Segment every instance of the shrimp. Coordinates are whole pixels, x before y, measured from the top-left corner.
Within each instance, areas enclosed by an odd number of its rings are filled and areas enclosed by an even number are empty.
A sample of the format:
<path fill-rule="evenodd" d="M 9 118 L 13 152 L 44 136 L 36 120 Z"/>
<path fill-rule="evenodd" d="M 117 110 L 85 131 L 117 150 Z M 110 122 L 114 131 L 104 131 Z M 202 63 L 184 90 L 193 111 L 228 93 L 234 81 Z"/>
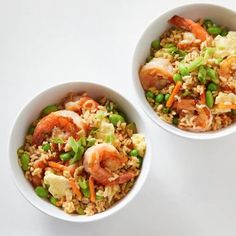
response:
<path fill-rule="evenodd" d="M 78 114 L 72 111 L 62 110 L 54 112 L 53 112 L 41 119 L 37 125 L 34 131 L 32 140 L 33 144 L 40 145 L 44 139 L 46 135 L 51 133 L 54 127 L 58 127 L 67 132 L 76 139 L 78 135 L 78 131 L 81 131 L 86 132 L 86 127 L 81 118 Z"/>
<path fill-rule="evenodd" d="M 189 19 L 175 15 L 170 20 L 169 18 L 168 23 L 172 24 L 178 27 L 191 32 L 195 35 L 196 38 L 201 40 L 201 42 L 202 42 L 208 39 L 209 35 L 207 31 L 198 23 L 195 22 L 190 19 Z"/>
<path fill-rule="evenodd" d="M 175 103 L 174 107 L 179 114 L 180 118 L 180 121 L 178 127 L 185 130 L 196 132 L 203 132 L 209 130 L 210 126 L 211 126 L 213 117 L 210 110 L 206 105 L 198 104 L 195 100 L 191 99 L 182 99 L 182 100 Z"/>
<path fill-rule="evenodd" d="M 223 77 L 231 76 L 234 71 L 235 73 L 236 69 L 236 56 L 230 56 L 228 57 L 221 62 L 219 71 L 219 75 Z"/>
<path fill-rule="evenodd" d="M 108 185 L 121 184 L 127 182 L 131 179 L 135 177 L 134 173 L 130 171 L 123 173 L 117 178 L 113 180 L 111 180 L 113 177 L 112 172 L 118 170 L 127 160 L 127 158 L 119 154 L 119 153 L 115 147 L 110 144 L 106 144 L 105 143 L 101 144 L 98 144 L 87 149 L 84 155 L 84 160 L 83 164 L 86 171 L 86 172 L 90 173 L 97 182 L 104 185 Z"/>
<path fill-rule="evenodd" d="M 158 89 L 162 89 L 163 88 L 173 80 L 173 67 L 169 60 L 162 58 L 153 58 L 153 59 L 142 67 L 139 74 L 140 74 L 140 78 L 142 85 L 145 90 L 147 90 L 152 87 L 154 87 Z"/>
<path fill-rule="evenodd" d="M 81 113 L 81 110 L 84 109 L 89 110 L 93 110 L 97 108 L 99 104 L 91 98 L 86 96 L 76 96 L 74 100 L 66 102 L 65 105 L 65 109 Z"/>

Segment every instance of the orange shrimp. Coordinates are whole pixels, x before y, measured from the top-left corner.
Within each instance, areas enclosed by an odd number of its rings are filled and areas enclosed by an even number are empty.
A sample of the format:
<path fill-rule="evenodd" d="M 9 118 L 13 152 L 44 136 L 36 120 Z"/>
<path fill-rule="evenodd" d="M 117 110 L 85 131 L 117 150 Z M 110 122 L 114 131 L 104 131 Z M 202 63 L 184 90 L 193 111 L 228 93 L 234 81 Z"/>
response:
<path fill-rule="evenodd" d="M 84 155 L 84 160 L 83 164 L 86 171 L 99 183 L 104 185 L 108 185 L 121 184 L 127 182 L 136 176 L 135 175 L 134 173 L 130 171 L 123 173 L 117 178 L 115 180 L 111 180 L 113 176 L 111 172 L 118 170 L 127 160 L 127 158 L 119 154 L 119 153 L 115 147 L 110 144 L 106 144 L 105 143 L 101 144 L 98 144 L 87 149 L 87 150 Z"/>
<path fill-rule="evenodd" d="M 77 96 L 76 98 L 71 101 L 67 101 L 65 104 L 66 111 L 67 110 L 69 110 L 81 113 L 82 108 L 83 109 L 90 110 L 98 109 L 97 108 L 99 104 L 96 101 L 91 98 L 87 96 Z"/>
<path fill-rule="evenodd" d="M 201 42 L 202 42 L 208 39 L 209 35 L 207 31 L 198 23 L 195 22 L 190 19 L 189 19 L 175 15 L 170 20 L 169 18 L 168 23 L 172 24 L 178 27 L 191 32 L 195 35 L 195 37 L 201 40 Z"/>
<path fill-rule="evenodd" d="M 228 57 L 221 62 L 219 72 L 220 76 L 224 77 L 231 76 L 234 71 L 236 71 L 236 56 L 230 56 Z"/>
<path fill-rule="evenodd" d="M 201 104 L 197 104 L 196 100 L 190 99 L 183 99 L 180 101 L 176 102 L 174 106 L 179 114 L 180 118 L 180 121 L 178 127 L 185 130 L 196 132 L 203 132 L 209 130 L 210 126 L 211 126 L 213 117 L 212 116 L 210 109 L 205 105 Z"/>
<path fill-rule="evenodd" d="M 84 124 L 82 120 L 78 114 L 72 111 L 62 110 L 59 111 L 50 113 L 50 114 L 40 120 L 35 129 L 33 135 L 33 140 L 32 138 L 33 143 L 37 145 L 37 146 L 41 144 L 44 139 L 46 135 L 51 133 L 54 127 L 58 127 L 67 132 L 76 139 L 78 131 L 83 130 L 85 133 L 85 128 Z"/>
<path fill-rule="evenodd" d="M 139 74 L 140 76 L 140 80 L 144 89 L 147 90 L 152 87 L 154 87 L 158 89 L 162 89 L 163 88 L 168 84 L 173 81 L 173 67 L 169 60 L 162 58 L 153 58 L 150 62 L 146 63 L 141 69 Z"/>

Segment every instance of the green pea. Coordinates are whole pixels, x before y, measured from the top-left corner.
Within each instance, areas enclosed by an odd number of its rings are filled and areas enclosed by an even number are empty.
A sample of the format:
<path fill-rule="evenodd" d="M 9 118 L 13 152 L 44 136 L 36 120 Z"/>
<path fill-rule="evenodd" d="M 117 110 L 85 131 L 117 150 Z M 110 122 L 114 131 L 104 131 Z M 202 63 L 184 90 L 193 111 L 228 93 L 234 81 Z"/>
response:
<path fill-rule="evenodd" d="M 160 93 L 160 94 L 157 95 L 155 99 L 156 102 L 158 103 L 162 103 L 162 102 L 164 99 L 164 95 Z"/>
<path fill-rule="evenodd" d="M 63 161 L 67 161 L 71 159 L 72 157 L 70 152 L 68 152 L 60 154 L 60 159 Z"/>
<path fill-rule="evenodd" d="M 148 98 L 152 98 L 153 99 L 154 98 L 154 94 L 150 91 L 147 91 L 146 94 L 147 99 Z"/>
<path fill-rule="evenodd" d="M 216 26 L 211 26 L 213 27 L 210 27 L 207 29 L 208 33 L 213 35 L 217 35 L 221 34 L 222 31 L 220 27 Z"/>
<path fill-rule="evenodd" d="M 28 130 L 28 134 L 32 134 L 31 135 L 34 133 L 35 127 L 36 126 L 30 126 Z"/>
<path fill-rule="evenodd" d="M 236 109 L 232 109 L 231 111 L 232 115 L 236 116 Z"/>
<path fill-rule="evenodd" d="M 76 209 L 76 212 L 80 215 L 84 215 L 85 214 L 84 209 L 80 206 L 79 205 Z"/>
<path fill-rule="evenodd" d="M 181 75 L 184 76 L 188 75 L 189 73 L 188 68 L 184 65 L 185 64 L 179 63 L 178 68 Z"/>
<path fill-rule="evenodd" d="M 214 84 L 219 84 L 219 80 L 217 72 L 213 69 L 209 68 L 207 68 L 206 72 L 207 70 L 207 75 L 211 78 L 212 82 L 216 83 Z"/>
<path fill-rule="evenodd" d="M 42 145 L 42 149 L 45 151 L 46 151 L 50 150 L 51 146 L 50 147 L 50 143 L 45 143 L 47 144 Z"/>
<path fill-rule="evenodd" d="M 220 34 L 222 35 L 220 36 L 226 36 L 228 33 L 228 29 L 227 28 L 223 28 Z"/>
<path fill-rule="evenodd" d="M 56 205 L 58 201 L 55 197 L 52 196 L 50 199 L 50 201 L 53 205 L 57 206 Z"/>
<path fill-rule="evenodd" d="M 210 108 L 212 108 L 214 103 L 214 101 L 211 91 L 207 91 L 206 94 L 206 105 Z"/>
<path fill-rule="evenodd" d="M 169 101 L 168 100 L 170 96 L 170 94 L 169 93 L 165 94 L 165 98 L 164 96 L 165 101 Z"/>
<path fill-rule="evenodd" d="M 130 153 L 130 156 L 138 156 L 138 150 L 137 149 L 133 149 Z"/>
<path fill-rule="evenodd" d="M 35 191 L 38 196 L 42 198 L 47 198 L 48 196 L 48 190 L 45 188 L 41 186 L 39 186 L 35 188 Z"/>
<path fill-rule="evenodd" d="M 120 123 L 124 122 L 124 119 L 121 115 L 117 114 L 111 114 L 109 117 L 110 122 L 114 125 L 117 125 L 118 122 L 122 122 Z"/>
<path fill-rule="evenodd" d="M 146 59 L 146 63 L 147 63 L 153 59 L 153 57 L 152 56 L 148 56 Z"/>
<path fill-rule="evenodd" d="M 198 75 L 198 79 L 201 84 L 206 84 L 206 76 L 207 72 L 205 68 L 203 67 L 205 66 L 200 66 L 199 68 Z"/>
<path fill-rule="evenodd" d="M 161 45 L 160 47 L 160 40 L 154 40 L 153 42 L 152 40 L 151 47 L 156 50 L 160 49 Z"/>
<path fill-rule="evenodd" d="M 214 25 L 213 21 L 209 19 L 205 19 L 203 23 L 206 28 L 212 27 Z"/>
<path fill-rule="evenodd" d="M 92 146 L 96 143 L 96 139 L 94 138 L 87 138 L 87 147 L 91 147 Z"/>
<path fill-rule="evenodd" d="M 214 91 L 218 90 L 218 85 L 214 83 L 209 83 L 207 87 L 208 90 L 210 91 Z"/>
<path fill-rule="evenodd" d="M 174 116 L 172 122 L 173 125 L 178 126 L 179 120 L 180 119 L 176 116 Z"/>
<path fill-rule="evenodd" d="M 168 114 L 170 111 L 170 109 L 166 107 L 165 106 L 162 110 L 163 113 Z"/>
<path fill-rule="evenodd" d="M 23 153 L 20 158 L 21 164 L 23 170 L 26 171 L 28 170 L 30 160 L 30 156 L 26 153 Z"/>
<path fill-rule="evenodd" d="M 177 73 L 178 74 L 174 74 L 173 79 L 175 82 L 180 81 L 182 81 L 182 79 L 181 75 Z"/>
<path fill-rule="evenodd" d="M 49 105 L 45 107 L 42 111 L 43 114 L 46 115 L 51 114 L 49 113 L 54 112 L 58 110 L 58 106 L 54 104 L 50 105 Z"/>

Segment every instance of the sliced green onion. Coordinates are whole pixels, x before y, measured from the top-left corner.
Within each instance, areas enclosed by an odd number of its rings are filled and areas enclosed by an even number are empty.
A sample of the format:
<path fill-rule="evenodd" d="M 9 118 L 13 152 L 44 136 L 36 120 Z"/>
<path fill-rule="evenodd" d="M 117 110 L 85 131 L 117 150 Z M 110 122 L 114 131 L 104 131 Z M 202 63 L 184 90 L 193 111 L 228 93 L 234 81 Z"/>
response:
<path fill-rule="evenodd" d="M 92 146 L 96 143 L 96 139 L 94 138 L 87 138 L 87 147 L 91 147 Z"/>
<path fill-rule="evenodd" d="M 207 29 L 208 33 L 213 35 L 217 35 L 221 34 L 222 31 L 220 27 L 216 26 L 212 27 L 210 27 Z"/>
<path fill-rule="evenodd" d="M 211 91 L 207 91 L 206 94 L 206 105 L 210 108 L 212 108 L 214 104 L 214 99 L 212 95 Z"/>
<path fill-rule="evenodd" d="M 201 57 L 199 57 L 190 63 L 188 67 L 188 71 L 191 72 L 193 71 L 203 64 L 204 60 L 203 57 L 199 56 Z"/>
<path fill-rule="evenodd" d="M 45 107 L 42 111 L 43 114 L 46 115 L 51 114 L 49 113 L 54 112 L 58 110 L 58 106 L 54 104 L 50 105 L 49 105 Z"/>
<path fill-rule="evenodd" d="M 217 72 L 213 69 L 209 68 L 207 68 L 207 75 L 211 78 L 212 82 L 216 83 L 214 84 L 219 84 L 219 80 Z"/>
<path fill-rule="evenodd" d="M 21 166 L 24 171 L 27 171 L 29 166 L 30 158 L 30 157 L 27 153 L 23 153 L 20 158 L 21 164 Z"/>
<path fill-rule="evenodd" d="M 185 76 L 189 74 L 188 67 L 181 63 L 179 63 L 178 67 L 179 71 L 182 76 Z"/>
<path fill-rule="evenodd" d="M 206 76 L 207 72 L 205 68 L 203 67 L 205 66 L 200 66 L 199 68 L 198 75 L 198 79 L 201 84 L 206 84 Z"/>
<path fill-rule="evenodd" d="M 84 177 L 80 176 L 78 180 L 78 183 L 81 189 L 87 189 L 88 187 L 88 183 L 85 179 Z"/>

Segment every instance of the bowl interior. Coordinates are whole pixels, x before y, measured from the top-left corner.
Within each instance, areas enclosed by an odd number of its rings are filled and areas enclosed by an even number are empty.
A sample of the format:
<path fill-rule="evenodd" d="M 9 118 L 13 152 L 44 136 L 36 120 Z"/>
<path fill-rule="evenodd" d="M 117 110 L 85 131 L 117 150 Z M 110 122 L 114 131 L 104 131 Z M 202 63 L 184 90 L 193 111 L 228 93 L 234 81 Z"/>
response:
<path fill-rule="evenodd" d="M 140 189 L 147 175 L 149 167 L 150 157 L 150 147 L 146 131 L 140 115 L 138 113 L 130 103 L 120 95 L 114 91 L 101 85 L 84 82 L 71 82 L 52 87 L 41 93 L 32 99 L 20 112 L 17 117 L 11 133 L 9 145 L 9 151 L 10 163 L 15 181 L 18 188 L 21 192 L 29 201 L 31 203 L 42 211 L 54 217 L 69 221 L 78 222 L 85 222 L 97 220 L 110 215 L 120 209 L 130 201 Z M 16 153 L 17 148 L 23 144 L 25 135 L 31 122 L 37 118 L 40 112 L 46 105 L 60 102 L 63 97 L 65 97 L 68 92 L 82 92 L 85 91 L 93 98 L 105 96 L 113 101 L 127 114 L 128 118 L 136 123 L 139 132 L 145 135 L 148 148 L 144 159 L 141 172 L 134 186 L 127 196 L 119 202 L 109 209 L 102 213 L 96 214 L 93 216 L 79 216 L 66 214 L 65 212 L 60 209 L 55 207 L 44 200 L 39 198 L 35 193 L 30 183 L 25 178 L 17 160 L 18 160 Z"/>
<path fill-rule="evenodd" d="M 175 127 L 165 122 L 158 117 L 152 108 L 147 101 L 145 97 L 144 91 L 139 80 L 138 72 L 142 64 L 144 64 L 150 50 L 150 45 L 153 40 L 160 37 L 163 32 L 170 28 L 170 24 L 166 22 L 174 15 L 178 15 L 182 16 L 196 20 L 200 18 L 205 18 L 212 19 L 216 23 L 220 25 L 224 25 L 232 30 L 236 30 L 236 13 L 226 8 L 220 6 L 209 4 L 192 4 L 178 7 L 167 12 L 154 20 L 145 30 L 141 36 L 136 47 L 133 58 L 133 62 L 132 71 L 133 81 L 135 89 L 143 108 L 150 118 L 157 124 L 168 131 L 181 136 L 184 137 L 196 139 L 210 139 L 224 136 L 233 132 L 236 130 L 236 124 L 232 124 L 232 125 L 226 128 L 217 131 L 213 131 L 201 133 L 196 133 L 182 130 Z"/>

